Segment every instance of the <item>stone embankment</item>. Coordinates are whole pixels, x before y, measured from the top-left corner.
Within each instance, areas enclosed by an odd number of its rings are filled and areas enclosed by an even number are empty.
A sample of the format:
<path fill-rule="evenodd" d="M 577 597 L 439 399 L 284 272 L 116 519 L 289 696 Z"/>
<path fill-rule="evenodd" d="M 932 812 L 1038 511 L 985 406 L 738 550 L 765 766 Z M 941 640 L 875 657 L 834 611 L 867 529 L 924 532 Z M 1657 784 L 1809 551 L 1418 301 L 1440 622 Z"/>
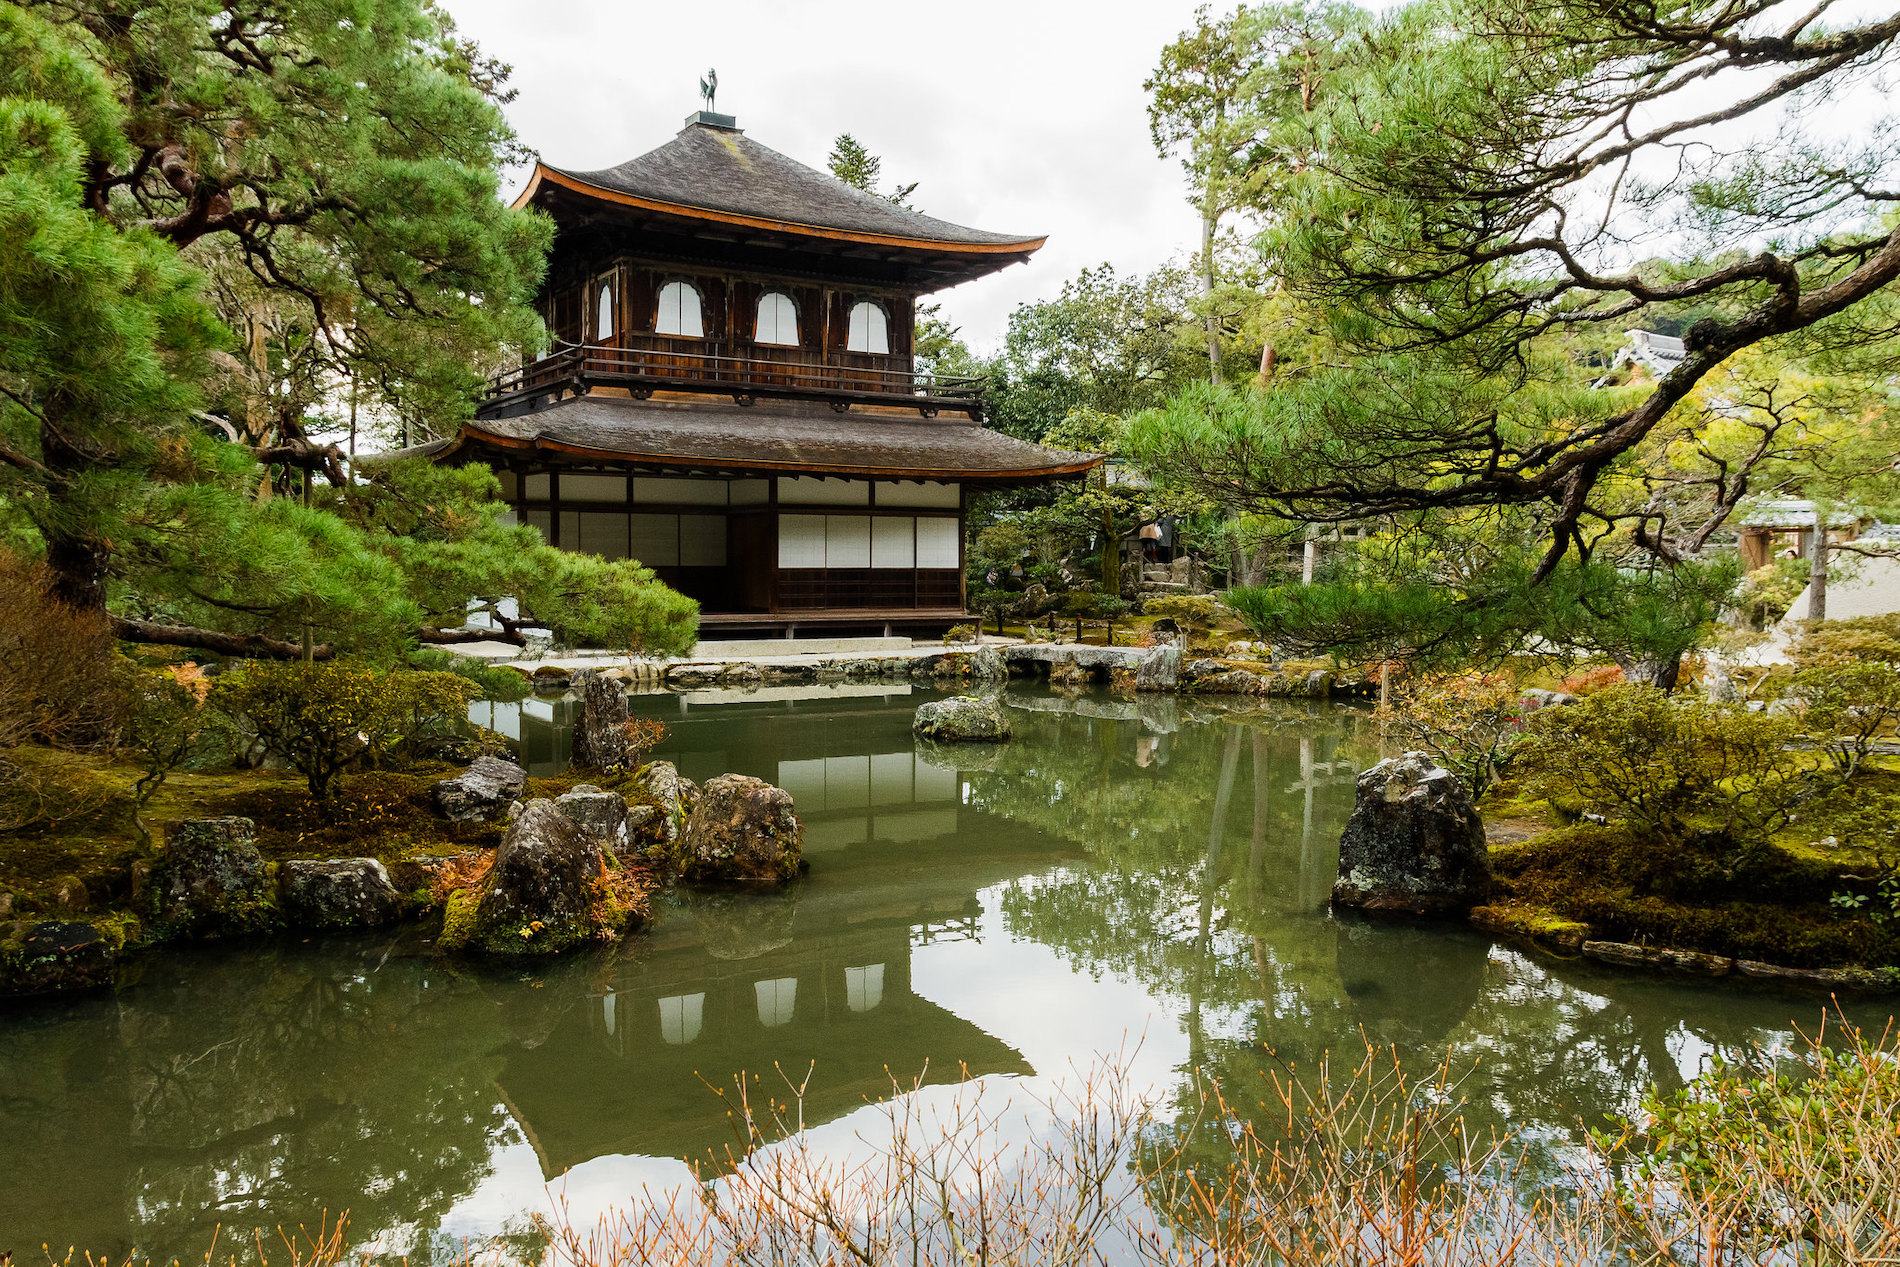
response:
<path fill-rule="evenodd" d="M 758 779 L 725 774 L 699 788 L 667 762 L 649 763 L 613 790 L 582 784 L 553 799 L 523 800 L 529 776 L 514 763 L 487 756 L 433 787 L 432 800 L 445 820 L 508 823 L 497 849 L 418 857 L 388 865 L 371 857 L 268 861 L 259 850 L 253 820 L 237 817 L 194 820 L 173 825 L 155 857 L 134 867 L 131 911 L 101 921 L 0 921 L 0 999 L 110 986 L 128 952 L 163 942 L 204 941 L 258 934 L 365 930 L 442 914 L 439 951 L 496 955 L 540 955 L 614 940 L 644 924 L 648 893 L 673 879 L 705 887 L 779 885 L 802 872 L 802 827 L 789 794 Z"/>
<path fill-rule="evenodd" d="M 1317 663 L 1285 663 L 1257 658 L 1249 644 L 1237 644 L 1242 655 L 1187 657 L 1178 646 L 1107 646 L 1073 643 L 983 644 L 879 654 L 636 661 L 602 666 L 522 665 L 540 690 L 567 690 L 601 678 L 631 687 L 702 688 L 876 682 L 948 685 L 1037 678 L 1060 684 L 1101 684 L 1146 692 L 1253 695 L 1315 699 L 1376 695 L 1377 683 L 1345 675 Z"/>

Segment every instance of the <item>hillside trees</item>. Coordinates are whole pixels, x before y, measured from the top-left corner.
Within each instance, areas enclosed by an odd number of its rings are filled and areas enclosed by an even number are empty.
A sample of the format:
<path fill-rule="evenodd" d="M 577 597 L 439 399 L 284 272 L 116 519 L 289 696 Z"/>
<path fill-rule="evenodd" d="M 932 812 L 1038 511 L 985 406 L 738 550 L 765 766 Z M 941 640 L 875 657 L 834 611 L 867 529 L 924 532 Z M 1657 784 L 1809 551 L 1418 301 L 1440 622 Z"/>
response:
<path fill-rule="evenodd" d="M 315 0 L 28 3 L 0 3 L 0 301 L 0 515 L 7 538 L 46 561 L 51 598 L 86 612 L 112 612 L 119 634 L 243 654 L 316 653 L 313 641 L 385 649 L 416 633 L 425 615 L 461 623 L 457 606 L 404 568 L 414 551 L 356 509 L 371 492 L 311 430 L 342 392 L 442 430 L 454 426 L 504 345 L 533 346 L 541 330 L 528 306 L 550 232 L 542 218 L 503 207 L 497 169 L 519 152 L 496 104 L 507 71 L 458 38 L 445 15 L 423 0 Z M 469 595 L 506 593 L 506 577 L 472 565 L 546 549 L 501 524 L 502 508 L 468 486 L 435 510 L 444 544 L 459 543 Z M 417 476 L 385 471 L 367 482 L 391 501 L 427 498 Z M 651 585 L 635 568 L 617 581 Z"/>
<path fill-rule="evenodd" d="M 1309 159 L 1277 186 L 1263 247 L 1271 269 L 1339 347 L 1325 369 L 1259 394 L 1218 387 L 1188 392 L 1135 428 L 1133 446 L 1155 472 L 1221 490 L 1235 505 L 1311 524 L 1512 505 L 1531 511 L 1540 543 L 1535 579 L 1547 580 L 1568 553 L 1587 558 L 1600 544 L 1656 536 L 1656 509 L 1603 496 L 1714 370 L 1746 349 L 1882 364 L 1900 349 L 1883 292 L 1900 274 L 1894 129 L 1874 127 L 1842 140 L 1814 125 L 1817 109 L 1891 62 L 1900 16 L 1835 27 L 1762 4 L 1684 3 L 1653 12 L 1610 0 L 1558 6 L 1541 0 L 1431 0 L 1389 14 L 1347 53 L 1316 110 L 1279 118 L 1273 144 Z M 1685 332 L 1686 358 L 1658 379 L 1612 391 L 1592 390 L 1564 345 L 1665 308 L 1700 310 Z M 1627 240 L 1669 231 L 1676 263 L 1627 263 Z M 1677 525 L 1692 538 L 1702 522 Z"/>

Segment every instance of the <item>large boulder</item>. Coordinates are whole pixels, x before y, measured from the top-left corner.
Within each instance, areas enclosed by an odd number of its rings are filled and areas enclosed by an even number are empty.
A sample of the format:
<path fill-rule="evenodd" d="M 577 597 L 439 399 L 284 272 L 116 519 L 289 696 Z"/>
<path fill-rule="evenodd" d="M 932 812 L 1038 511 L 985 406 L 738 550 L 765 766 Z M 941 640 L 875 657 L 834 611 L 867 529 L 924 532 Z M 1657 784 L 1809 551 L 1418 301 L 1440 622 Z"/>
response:
<path fill-rule="evenodd" d="M 104 987 L 112 984 L 123 936 L 116 930 L 103 930 L 87 922 L 45 921 L 0 925 L 0 997 L 19 997 L 68 992 Z"/>
<path fill-rule="evenodd" d="M 919 706 L 914 716 L 913 731 L 917 737 L 938 742 L 1002 742 L 1011 738 L 1011 727 L 1005 711 L 996 699 L 966 696 L 926 702 Z"/>
<path fill-rule="evenodd" d="M 377 927 L 397 921 L 403 913 L 402 899 L 383 863 L 373 857 L 317 860 L 292 860 L 280 864 L 278 878 L 280 901 L 286 921 L 294 927 L 317 929 L 348 929 Z"/>
<path fill-rule="evenodd" d="M 1472 799 L 1461 779 L 1419 751 L 1382 761 L 1357 777 L 1355 806 L 1342 836 L 1338 876 L 1333 892 L 1334 905 L 1368 911 L 1417 914 L 1461 913 L 1484 902 L 1491 884 L 1484 828 Z"/>
<path fill-rule="evenodd" d="M 802 827 L 796 816 L 792 797 L 784 790 L 753 776 L 726 774 L 709 779 L 702 787 L 698 804 L 687 819 L 680 847 L 683 858 L 683 878 L 690 882 L 728 882 L 771 885 L 793 878 L 802 866 Z"/>
<path fill-rule="evenodd" d="M 1150 649 L 1137 663 L 1135 671 L 1135 689 L 1139 692 L 1167 692 L 1177 689 L 1182 660 L 1180 647 L 1174 645 L 1161 645 Z"/>
<path fill-rule="evenodd" d="M 555 799 L 555 806 L 602 849 L 618 853 L 628 846 L 628 805 L 620 794 L 583 784 Z"/>
<path fill-rule="evenodd" d="M 548 799 L 528 801 L 509 828 L 486 875 L 474 888 L 458 890 L 450 896 L 438 945 L 445 950 L 511 955 L 556 953 L 588 942 L 614 939 L 634 921 L 638 912 L 618 895 L 609 879 L 607 858 L 596 841 Z"/>
<path fill-rule="evenodd" d="M 491 821 L 501 816 L 525 789 L 528 775 L 520 766 L 497 757 L 480 757 L 461 774 L 438 782 L 432 790 L 437 809 L 452 822 Z"/>
<path fill-rule="evenodd" d="M 223 817 L 183 821 L 170 829 L 158 860 L 139 878 L 139 890 L 147 911 L 164 932 L 178 936 L 220 936 L 262 931 L 281 924 L 271 872 L 255 843 L 255 823 L 246 817 Z"/>

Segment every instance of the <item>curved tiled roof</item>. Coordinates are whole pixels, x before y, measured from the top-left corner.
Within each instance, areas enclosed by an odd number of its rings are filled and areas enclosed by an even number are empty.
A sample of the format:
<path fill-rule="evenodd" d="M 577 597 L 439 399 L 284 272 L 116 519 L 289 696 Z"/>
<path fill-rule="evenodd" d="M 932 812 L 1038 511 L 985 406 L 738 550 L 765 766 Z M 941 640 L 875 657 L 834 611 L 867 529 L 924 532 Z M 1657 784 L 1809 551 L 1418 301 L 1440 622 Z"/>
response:
<path fill-rule="evenodd" d="M 1030 251 L 1041 245 L 1043 237 L 994 233 L 961 226 L 907 209 L 798 162 L 750 139 L 738 130 L 692 122 L 667 144 L 616 166 L 596 171 L 572 171 L 541 164 L 521 200 L 531 199 L 540 183 L 551 176 L 560 184 L 582 186 L 688 214 L 714 212 L 811 230 L 857 234 L 953 249 Z"/>
<path fill-rule="evenodd" d="M 465 423 L 459 439 L 434 448 L 430 456 L 446 457 L 470 447 L 566 454 L 569 458 L 623 461 L 652 467 L 815 472 L 844 475 L 1010 482 L 1080 474 L 1100 463 L 1099 455 L 1046 448 L 964 421 L 814 412 L 768 406 L 665 408 L 617 397 L 593 395 L 566 400 L 547 409 L 515 417 L 478 419 Z"/>

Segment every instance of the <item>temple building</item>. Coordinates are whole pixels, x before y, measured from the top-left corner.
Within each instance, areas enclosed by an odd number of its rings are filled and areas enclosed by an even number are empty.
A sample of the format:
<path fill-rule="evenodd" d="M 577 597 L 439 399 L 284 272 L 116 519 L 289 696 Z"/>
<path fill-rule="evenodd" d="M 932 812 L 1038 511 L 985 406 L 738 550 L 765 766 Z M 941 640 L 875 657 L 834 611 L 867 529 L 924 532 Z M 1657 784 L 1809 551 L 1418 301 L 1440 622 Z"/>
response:
<path fill-rule="evenodd" d="M 778 154 L 748 137 L 730 116 L 698 111 L 668 144 L 609 169 L 580 173 L 538 164 L 518 202 L 547 212 L 557 231 L 539 304 L 554 340 L 552 353 L 494 379 L 474 418 L 455 436 L 430 446 L 437 460 L 491 463 L 519 517 L 562 548 L 638 559 L 702 606 L 702 632 L 866 632 L 939 629 L 964 617 L 963 524 L 968 498 L 985 489 L 1082 477 L 1100 458 L 1033 445 L 984 427 L 981 381 L 920 372 L 913 357 L 917 299 L 1028 259 L 1045 239 L 968 229 L 912 211 Z"/>

